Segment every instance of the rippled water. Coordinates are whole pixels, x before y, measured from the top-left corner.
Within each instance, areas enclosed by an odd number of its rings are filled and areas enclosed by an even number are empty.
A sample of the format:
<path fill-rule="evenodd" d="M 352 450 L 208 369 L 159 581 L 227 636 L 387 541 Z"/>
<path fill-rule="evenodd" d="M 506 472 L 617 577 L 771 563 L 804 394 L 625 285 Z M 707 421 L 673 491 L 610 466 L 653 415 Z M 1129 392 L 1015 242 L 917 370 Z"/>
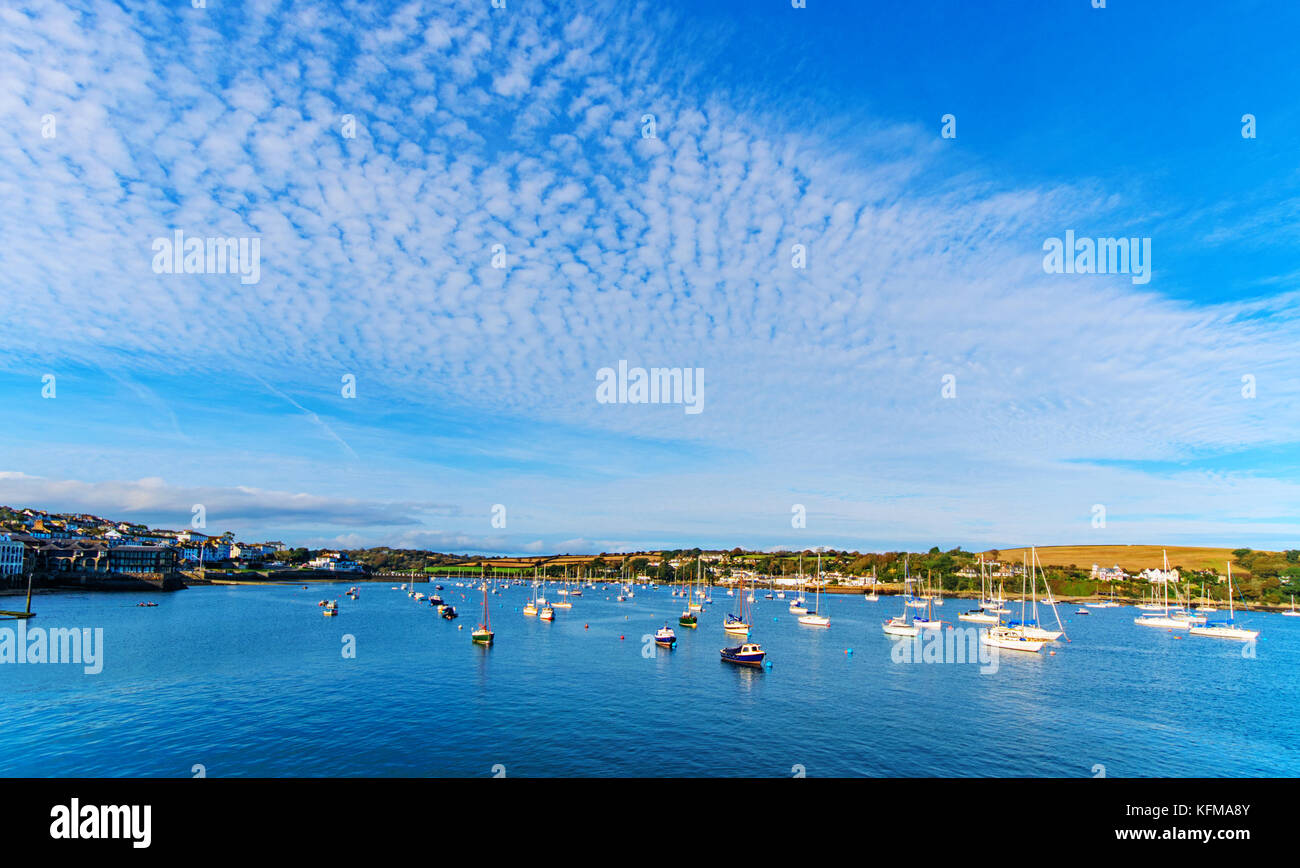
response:
<path fill-rule="evenodd" d="M 339 618 L 323 618 L 316 601 L 341 595 L 347 585 L 203 587 L 157 597 L 158 608 L 136 608 L 136 598 L 113 593 L 38 596 L 32 627 L 103 627 L 105 648 L 102 674 L 67 665 L 0 665 L 0 774 L 47 776 L 189 776 L 201 764 L 209 776 L 489 776 L 499 764 L 508 776 L 789 776 L 801 765 L 809 776 L 1090 776 L 1100 764 L 1108 777 L 1300 775 L 1299 619 L 1253 613 L 1244 618 L 1263 632 L 1254 658 L 1243 656 L 1241 644 L 1134 626 L 1130 607 L 1066 616 L 1071 642 L 1058 644 L 1055 656 L 1002 653 L 996 673 L 982 673 L 979 664 L 895 663 L 879 622 L 900 608 L 892 598 L 830 597 L 831 628 L 801 627 L 780 600 L 757 600 L 754 638 L 766 647 L 773 667 L 763 672 L 721 664 L 722 614 L 734 600 L 718 590 L 697 631 L 681 629 L 676 650 L 644 649 L 642 637 L 678 615 L 682 601 L 661 588 L 618 604 L 612 591 L 589 591 L 549 624 L 519 613 L 529 590 L 515 587 L 491 598 L 497 643 L 487 650 L 470 644 L 478 594 L 449 584 L 443 594 L 463 615 L 450 624 L 387 584 L 366 583 L 356 602 L 342 598 Z M 953 621 L 969 602 L 950 599 L 940 615 Z M 344 633 L 356 637 L 356 659 L 342 657 Z"/>

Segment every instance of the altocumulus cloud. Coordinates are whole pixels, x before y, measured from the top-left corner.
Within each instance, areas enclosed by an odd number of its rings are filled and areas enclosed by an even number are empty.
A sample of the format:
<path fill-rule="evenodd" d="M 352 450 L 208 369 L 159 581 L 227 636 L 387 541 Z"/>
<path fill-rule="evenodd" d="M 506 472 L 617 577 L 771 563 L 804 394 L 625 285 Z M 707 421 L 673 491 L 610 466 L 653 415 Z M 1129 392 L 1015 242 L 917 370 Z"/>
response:
<path fill-rule="evenodd" d="M 1285 377 L 1300 330 L 1288 299 L 1198 307 L 1160 294 L 1159 236 L 1153 284 L 1136 288 L 1123 279 L 1061 280 L 1041 272 L 1041 241 L 1074 223 L 1132 221 L 1123 199 L 1095 182 L 1047 185 L 945 171 L 933 131 L 868 119 L 851 136 L 774 95 L 704 74 L 737 34 L 682 40 L 689 28 L 656 4 L 573 3 L 540 14 L 495 14 L 487 2 L 218 5 L 160 13 L 151 5 L 33 3 L 3 9 L 1 114 L 31 121 L 0 125 L 0 289 L 0 339 L 27 366 L 66 360 L 211 378 L 234 367 L 289 389 L 312 388 L 316 371 L 349 371 L 431 407 L 488 408 L 538 423 L 619 434 L 645 431 L 646 416 L 607 411 L 593 400 L 596 370 L 612 363 L 704 367 L 709 384 L 708 413 L 652 416 L 658 438 L 731 450 L 745 478 L 720 465 L 612 494 L 590 483 L 548 503 L 529 538 L 624 533 L 604 517 L 631 500 L 655 511 L 657 538 L 785 524 L 792 477 L 826 477 L 826 487 L 804 498 L 841 536 L 876 529 L 925 536 L 936 520 L 964 539 L 1059 535 L 1107 492 L 1123 492 L 1131 514 L 1158 515 L 1172 501 L 1206 516 L 1226 505 L 1197 478 L 1110 469 L 1101 487 L 1081 478 L 1080 462 L 1099 457 L 1157 461 L 1288 442 L 1297 420 L 1297 389 Z M 179 227 L 194 235 L 260 237 L 263 279 L 253 286 L 222 276 L 153 275 L 149 242 Z M 346 525 L 347 510 L 281 496 L 276 507 Z M 1282 488 L 1278 509 L 1295 499 L 1290 482 L 1251 494 L 1252 479 L 1233 478 L 1240 504 Z M 1237 398 L 1237 377 L 1249 371 L 1268 384 L 1249 405 Z M 66 298 L 76 287 L 94 287 L 94 317 Z M 801 426 L 770 410 L 798 395 Z M 955 374 L 959 400 L 938 401 L 940 377 Z M 808 268 L 791 268 L 792 244 L 807 246 Z M 41 138 L 38 118 L 56 116 L 58 137 Z M 363 508 L 409 520 L 414 507 Z M 491 267 L 494 244 L 504 246 L 507 268 Z M 252 517 L 258 498 L 229 494 Z M 1033 479 L 1035 485 L 1008 492 L 1005 480 Z M 645 114 L 655 115 L 655 136 L 643 136 Z"/>

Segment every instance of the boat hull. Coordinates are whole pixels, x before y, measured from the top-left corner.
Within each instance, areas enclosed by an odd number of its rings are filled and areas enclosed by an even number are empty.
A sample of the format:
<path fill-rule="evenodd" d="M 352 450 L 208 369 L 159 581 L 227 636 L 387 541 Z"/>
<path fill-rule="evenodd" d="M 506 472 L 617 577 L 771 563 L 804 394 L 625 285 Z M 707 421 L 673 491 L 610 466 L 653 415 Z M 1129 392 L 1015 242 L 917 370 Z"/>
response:
<path fill-rule="evenodd" d="M 734 665 L 761 668 L 765 657 L 765 652 L 748 653 L 744 653 L 731 649 L 721 649 L 721 660 Z"/>
<path fill-rule="evenodd" d="M 1046 643 L 1025 638 L 1015 638 L 992 636 L 986 632 L 981 637 L 981 643 L 986 646 L 993 647 L 1003 650 L 1011 650 L 1029 653 L 1040 653 Z"/>
<path fill-rule="evenodd" d="M 1249 641 L 1258 637 L 1260 631 L 1247 630 L 1242 628 L 1218 626 L 1199 626 L 1190 628 L 1189 633 L 1193 635 L 1215 638 Z"/>
<path fill-rule="evenodd" d="M 1171 629 L 1178 629 L 1187 628 L 1189 625 L 1186 621 L 1161 616 L 1157 617 L 1141 617 L 1134 619 L 1134 623 L 1141 626 Z"/>

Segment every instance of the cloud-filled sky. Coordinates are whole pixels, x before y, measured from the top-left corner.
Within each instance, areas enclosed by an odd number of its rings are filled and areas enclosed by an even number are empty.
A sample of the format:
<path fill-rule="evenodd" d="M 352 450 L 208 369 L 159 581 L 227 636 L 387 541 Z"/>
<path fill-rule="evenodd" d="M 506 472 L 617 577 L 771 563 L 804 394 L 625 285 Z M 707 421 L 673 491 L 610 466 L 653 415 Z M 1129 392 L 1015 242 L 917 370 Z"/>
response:
<path fill-rule="evenodd" d="M 1300 509 L 1297 147 L 1299 76 L 1290 39 L 1300 12 L 1277 4 L 1217 4 L 1189 15 L 1176 3 L 1005 2 L 984 4 L 722 3 L 365 2 L 17 3 L 0 7 L 0 503 L 92 512 L 182 528 L 203 502 L 210 530 L 311 545 L 403 545 L 462 551 L 594 551 L 666 546 L 1004 547 L 1018 544 L 1191 543 L 1294 547 Z M 1152 276 L 1045 273 L 1043 243 L 1070 230 L 1079 236 L 1150 238 Z M 155 242 L 180 230 L 187 238 L 258 238 L 261 276 L 155 273 Z M 598 403 L 598 370 L 631 365 L 703 370 L 703 405 Z M 506 506 L 506 527 L 493 526 L 493 504 Z"/>

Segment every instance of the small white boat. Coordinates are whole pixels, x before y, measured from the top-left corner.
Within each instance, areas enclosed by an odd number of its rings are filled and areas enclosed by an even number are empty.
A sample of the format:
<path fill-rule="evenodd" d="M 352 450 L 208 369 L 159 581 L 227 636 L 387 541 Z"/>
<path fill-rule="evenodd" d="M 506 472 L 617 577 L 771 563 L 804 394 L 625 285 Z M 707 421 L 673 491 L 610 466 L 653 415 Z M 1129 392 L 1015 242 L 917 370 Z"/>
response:
<path fill-rule="evenodd" d="M 1296 611 L 1294 597 L 1292 594 L 1291 599 L 1291 608 L 1282 612 L 1282 616 L 1296 617 L 1300 617 L 1300 611 Z"/>
<path fill-rule="evenodd" d="M 989 624 L 996 624 L 1000 621 L 997 616 L 986 611 L 980 610 L 972 610 L 959 615 L 958 619 L 965 622 Z"/>

